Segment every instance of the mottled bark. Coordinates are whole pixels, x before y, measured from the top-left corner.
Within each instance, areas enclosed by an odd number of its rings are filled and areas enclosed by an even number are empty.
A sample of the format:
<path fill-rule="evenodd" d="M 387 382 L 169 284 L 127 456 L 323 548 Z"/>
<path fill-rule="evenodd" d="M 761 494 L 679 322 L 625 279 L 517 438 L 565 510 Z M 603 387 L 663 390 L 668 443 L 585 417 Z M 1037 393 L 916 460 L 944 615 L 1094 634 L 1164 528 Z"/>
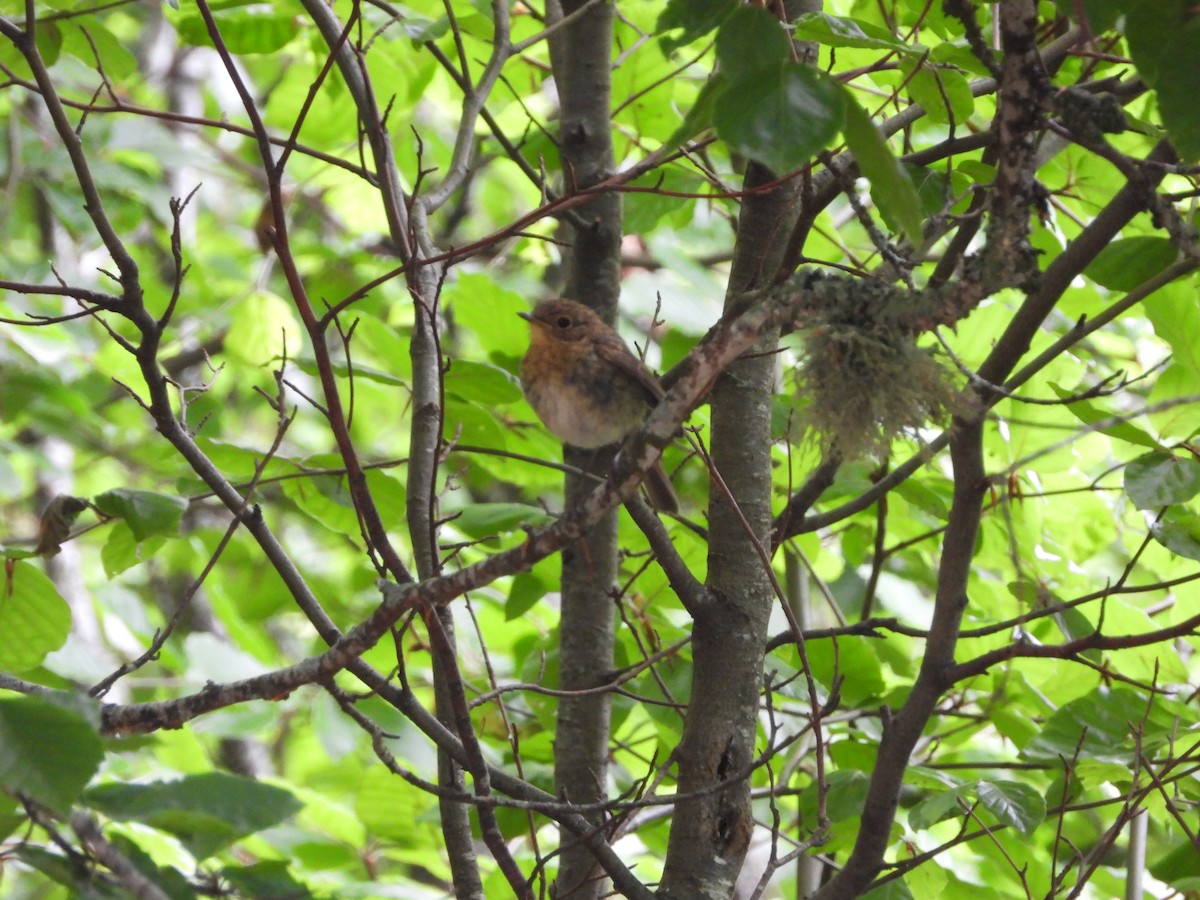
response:
<path fill-rule="evenodd" d="M 731 897 L 754 829 L 747 772 L 756 755 L 757 717 L 768 622 L 776 594 L 762 556 L 771 547 L 771 410 L 778 329 L 766 329 L 746 357 L 732 364 L 715 384 L 711 397 L 711 452 L 713 464 L 730 495 L 714 485 L 710 495 L 707 600 L 697 609 L 693 630 L 693 669 L 692 692 L 683 737 L 677 751 L 680 802 L 676 806 L 660 896 L 674 900 Z M 766 194 L 747 196 L 742 203 L 724 314 L 737 314 L 743 292 L 768 286 L 777 278 L 801 209 L 802 180 L 797 178 Z M 749 189 L 776 179 L 776 174 L 753 162 L 747 168 L 745 187 Z M 787 5 L 788 18 L 820 7 L 820 2 Z"/>
<path fill-rule="evenodd" d="M 613 6 L 598 3 L 558 32 L 551 41 L 551 57 L 561 105 L 559 139 L 565 192 L 597 183 L 611 175 L 615 167 L 609 119 Z M 612 591 L 617 569 L 616 513 L 614 509 L 562 554 L 559 685 L 566 691 L 596 687 L 613 665 L 614 619 Z M 555 739 L 555 780 L 558 796 L 583 805 L 605 799 L 612 698 L 606 693 L 594 693 L 560 699 Z M 567 230 L 570 242 L 566 296 L 588 305 L 610 323 L 614 321 L 619 293 L 619 252 L 621 236 L 621 206 L 618 194 L 606 194 L 583 205 Z M 554 896 L 576 900 L 591 900 L 604 893 L 605 882 L 591 850 L 578 841 L 566 837 L 562 849 Z M 611 466 L 611 452 L 566 449 L 566 462 L 581 469 L 603 475 Z M 565 493 L 568 506 L 591 486 L 589 481 L 568 476 Z M 566 17 L 585 5 L 577 0 L 566 0 L 554 13 Z"/>

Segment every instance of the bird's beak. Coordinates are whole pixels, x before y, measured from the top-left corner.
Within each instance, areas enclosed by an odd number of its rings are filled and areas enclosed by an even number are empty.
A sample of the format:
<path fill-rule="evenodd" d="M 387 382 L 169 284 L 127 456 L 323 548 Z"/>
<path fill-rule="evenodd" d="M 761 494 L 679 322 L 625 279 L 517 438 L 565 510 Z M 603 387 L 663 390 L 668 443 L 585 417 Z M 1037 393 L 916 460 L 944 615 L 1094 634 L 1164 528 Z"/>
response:
<path fill-rule="evenodd" d="M 534 325 L 535 320 L 531 313 L 524 312 L 518 312 L 517 315 L 528 322 Z"/>

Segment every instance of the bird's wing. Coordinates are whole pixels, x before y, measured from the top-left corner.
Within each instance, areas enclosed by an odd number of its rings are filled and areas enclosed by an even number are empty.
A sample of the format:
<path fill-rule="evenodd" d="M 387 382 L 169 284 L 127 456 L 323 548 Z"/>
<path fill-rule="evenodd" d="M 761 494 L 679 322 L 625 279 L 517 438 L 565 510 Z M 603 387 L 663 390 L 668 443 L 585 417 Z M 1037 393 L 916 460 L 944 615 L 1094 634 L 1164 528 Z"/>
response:
<path fill-rule="evenodd" d="M 643 389 L 648 404 L 655 405 L 664 395 L 664 391 L 656 378 L 637 357 L 633 355 L 621 340 L 615 336 L 611 336 L 607 339 L 597 341 L 595 347 L 597 353 L 619 371 L 625 374 Z"/>

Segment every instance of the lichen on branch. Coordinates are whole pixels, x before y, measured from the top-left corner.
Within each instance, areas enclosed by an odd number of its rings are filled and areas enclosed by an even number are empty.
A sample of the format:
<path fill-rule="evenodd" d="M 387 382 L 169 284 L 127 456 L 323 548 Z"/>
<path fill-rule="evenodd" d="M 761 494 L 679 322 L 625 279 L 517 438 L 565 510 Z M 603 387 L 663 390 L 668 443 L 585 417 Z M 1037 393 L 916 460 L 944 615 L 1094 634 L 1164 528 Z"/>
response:
<path fill-rule="evenodd" d="M 916 292 L 884 282 L 809 273 L 790 280 L 787 288 L 803 290 L 796 324 L 804 329 L 804 351 L 795 375 L 804 406 L 804 422 L 824 449 L 847 459 L 885 454 L 893 438 L 931 424 L 944 425 L 951 415 L 969 409 L 969 399 L 955 384 L 955 373 L 918 343 L 918 336 L 944 318 L 929 311 L 943 302 L 942 291 Z"/>

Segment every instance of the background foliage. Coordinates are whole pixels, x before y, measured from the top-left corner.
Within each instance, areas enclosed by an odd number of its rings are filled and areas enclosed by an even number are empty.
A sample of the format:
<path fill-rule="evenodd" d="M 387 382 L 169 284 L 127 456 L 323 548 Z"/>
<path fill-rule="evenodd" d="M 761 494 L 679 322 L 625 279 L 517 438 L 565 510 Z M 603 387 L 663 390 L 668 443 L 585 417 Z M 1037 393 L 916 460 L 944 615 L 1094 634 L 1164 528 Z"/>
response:
<path fill-rule="evenodd" d="M 0 219 L 0 537 L 7 560 L 0 609 L 0 855 L 5 896 L 443 897 L 461 885 L 450 864 L 475 851 L 485 897 L 550 890 L 560 841 L 586 840 L 622 893 L 652 890 L 666 865 L 681 736 L 691 691 L 693 614 L 682 572 L 702 583 L 720 560 L 707 557 L 709 406 L 699 404 L 665 454 L 687 521 L 620 516 L 613 671 L 593 673 L 612 703 L 605 827 L 597 836 L 554 788 L 560 551 L 612 495 L 562 519 L 560 449 L 523 401 L 515 375 L 528 330 L 515 314 L 560 289 L 581 203 L 606 190 L 622 194 L 621 329 L 660 372 L 677 365 L 721 317 L 741 206 L 786 182 L 798 187 L 799 218 L 773 293 L 754 308 L 792 309 L 775 360 L 770 473 L 775 524 L 765 548 L 778 589 L 756 707 L 755 761 L 737 774 L 754 798 L 738 895 L 805 896 L 846 866 L 825 896 L 1074 896 L 1181 895 L 1200 889 L 1200 742 L 1196 717 L 1200 466 L 1193 443 L 1200 378 L 1194 213 L 1200 19 L 1185 1 L 1085 0 L 1077 3 L 835 2 L 793 17 L 730 2 L 618 3 L 613 27 L 611 130 L 618 170 L 596 189 L 560 159 L 547 11 L 519 4 L 333 3 L 333 20 L 309 3 L 5 3 L 0 4 L 3 215 Z M 439 823 L 437 791 L 463 799 L 436 760 L 439 746 L 469 772 L 476 842 L 457 843 Z M 1032 84 L 1027 123 L 1005 121 L 996 80 L 1015 97 Z M 852 289 L 818 307 L 801 265 Z M 424 588 L 380 597 L 377 578 L 410 571 Z M 434 693 L 460 683 L 461 705 L 438 723 Z M 1002 68 L 1041 49 L 1046 81 Z M 964 476 L 970 434 L 977 434 L 982 477 Z M 956 312 L 937 289 L 980 286 Z M 750 184 L 747 159 L 779 176 Z M 886 745 L 913 729 L 911 754 Z M 888 787 L 900 810 L 867 800 Z"/>

